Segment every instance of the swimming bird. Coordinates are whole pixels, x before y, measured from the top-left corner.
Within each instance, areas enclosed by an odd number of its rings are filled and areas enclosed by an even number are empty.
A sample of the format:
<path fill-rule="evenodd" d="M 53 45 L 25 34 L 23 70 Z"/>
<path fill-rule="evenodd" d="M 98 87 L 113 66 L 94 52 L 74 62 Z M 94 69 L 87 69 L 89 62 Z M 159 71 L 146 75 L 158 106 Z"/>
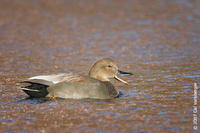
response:
<path fill-rule="evenodd" d="M 76 74 L 70 73 L 65 73 L 49 75 L 44 75 L 36 76 L 32 77 L 27 80 L 22 82 L 24 85 L 18 88 L 22 90 L 31 97 L 34 98 L 50 97 L 51 98 L 62 98 L 81 99 L 85 98 L 102 99 L 109 99 L 114 98 L 119 96 L 119 92 L 113 85 L 110 81 L 111 77 L 126 84 L 128 84 L 127 82 L 118 77 L 118 74 L 129 75 L 133 75 L 132 73 L 128 72 L 124 72 L 118 69 L 118 68 L 114 61 L 110 58 L 103 58 L 94 63 L 91 68 L 88 76 L 84 76 Z"/>

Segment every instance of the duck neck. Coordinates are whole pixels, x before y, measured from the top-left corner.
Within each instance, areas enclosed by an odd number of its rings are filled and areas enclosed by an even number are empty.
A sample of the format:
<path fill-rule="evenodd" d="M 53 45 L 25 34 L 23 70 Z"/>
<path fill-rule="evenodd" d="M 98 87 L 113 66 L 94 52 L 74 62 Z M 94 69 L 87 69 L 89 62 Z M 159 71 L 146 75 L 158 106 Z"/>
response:
<path fill-rule="evenodd" d="M 110 80 L 108 78 L 101 76 L 97 76 L 97 78 L 95 79 L 97 79 L 104 82 L 107 81 L 109 82 Z"/>
<path fill-rule="evenodd" d="M 98 73 L 89 73 L 89 76 L 92 78 L 99 79 L 97 80 L 104 81 L 110 81 L 107 77 L 101 74 L 100 76 Z"/>

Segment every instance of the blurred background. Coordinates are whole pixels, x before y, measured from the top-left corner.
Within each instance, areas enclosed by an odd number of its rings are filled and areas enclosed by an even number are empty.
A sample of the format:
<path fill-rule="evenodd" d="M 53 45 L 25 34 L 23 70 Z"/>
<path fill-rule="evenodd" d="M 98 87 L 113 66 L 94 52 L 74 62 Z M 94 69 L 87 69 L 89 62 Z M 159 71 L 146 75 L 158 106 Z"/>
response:
<path fill-rule="evenodd" d="M 10 133 L 17 132 L 84 132 L 133 132 L 144 133 L 167 132 L 196 132 L 193 129 L 193 85 L 195 81 L 199 87 L 200 75 L 200 0 L 194 0 L 88 0 L 1 0 L 0 3 L 0 113 L 0 132 L 6 132 Z M 114 59 L 122 70 L 132 71 L 135 75 L 128 77 L 121 77 L 131 83 L 128 86 L 114 81 L 112 81 L 121 92 L 121 96 L 117 99 L 107 101 L 97 100 L 59 100 L 45 101 L 38 99 L 30 99 L 26 100 L 27 96 L 21 91 L 16 89 L 16 83 L 34 75 L 49 74 L 63 72 L 72 72 L 82 74 L 87 74 L 90 67 L 96 60 L 103 57 L 110 57 Z M 198 113 L 200 112 L 200 99 L 198 99 Z M 200 118 L 198 114 L 198 124 L 200 122 Z"/>

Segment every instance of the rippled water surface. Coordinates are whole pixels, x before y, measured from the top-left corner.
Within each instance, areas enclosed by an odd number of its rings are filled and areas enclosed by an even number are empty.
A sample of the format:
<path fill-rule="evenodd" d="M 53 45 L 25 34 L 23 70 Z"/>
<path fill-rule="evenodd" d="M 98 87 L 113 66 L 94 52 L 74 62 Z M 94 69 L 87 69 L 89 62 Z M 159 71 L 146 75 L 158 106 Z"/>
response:
<path fill-rule="evenodd" d="M 193 129 L 193 86 L 194 82 L 200 84 L 200 0 L 156 0 L 152 1 L 146 0 L 101 0 L 97 1 L 87 0 L 76 0 L 72 1 L 64 0 L 57 1 L 51 0 L 36 0 L 32 1 L 28 0 L 1 0 L 0 3 L 0 132 L 4 132 L 11 133 L 16 132 L 33 133 L 40 132 L 44 133 L 65 132 L 102 132 L 106 133 L 127 132 L 141 133 L 170 132 L 196 132 Z M 131 83 L 127 86 L 112 79 L 112 83 L 120 90 L 120 97 L 112 100 L 93 100 L 89 99 L 81 100 L 64 100 L 56 99 L 48 101 L 44 99 L 27 99 L 27 95 L 20 90 L 16 90 L 16 84 L 21 81 L 31 76 L 71 71 L 81 74 L 87 74 L 90 67 L 95 61 L 102 57 L 110 57 L 114 59 L 121 69 L 133 72 L 135 75 L 127 77 L 121 77 Z M 200 123 L 200 103 L 200 89 L 197 94 L 198 98 L 198 126 Z"/>

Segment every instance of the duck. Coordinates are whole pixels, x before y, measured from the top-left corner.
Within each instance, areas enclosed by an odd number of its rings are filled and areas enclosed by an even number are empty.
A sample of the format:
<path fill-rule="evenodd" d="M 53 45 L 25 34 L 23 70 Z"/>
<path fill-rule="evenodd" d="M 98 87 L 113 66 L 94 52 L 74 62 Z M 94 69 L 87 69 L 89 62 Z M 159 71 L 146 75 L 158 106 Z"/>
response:
<path fill-rule="evenodd" d="M 18 88 L 24 91 L 30 98 L 54 98 L 75 99 L 83 99 L 87 98 L 92 99 L 110 99 L 114 98 L 119 97 L 119 92 L 114 86 L 111 82 L 110 79 L 114 78 L 115 79 L 126 84 L 128 84 L 125 80 L 121 79 L 118 75 L 134 75 L 130 72 L 126 72 L 119 70 L 116 64 L 113 59 L 109 58 L 103 58 L 99 60 L 98 60 L 94 63 L 89 71 L 89 75 L 82 75 L 71 73 L 63 73 L 47 75 L 42 75 L 31 77 L 27 80 L 20 82 L 23 84 Z"/>

